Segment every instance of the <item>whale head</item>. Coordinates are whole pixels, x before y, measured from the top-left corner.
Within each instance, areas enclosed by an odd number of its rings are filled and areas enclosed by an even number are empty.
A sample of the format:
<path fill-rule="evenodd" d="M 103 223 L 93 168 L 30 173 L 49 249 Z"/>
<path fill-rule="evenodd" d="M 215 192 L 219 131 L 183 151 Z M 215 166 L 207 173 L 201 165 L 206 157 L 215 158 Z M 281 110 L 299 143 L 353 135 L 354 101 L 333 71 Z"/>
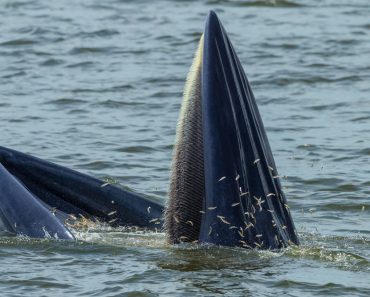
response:
<path fill-rule="evenodd" d="M 249 248 L 276 249 L 299 243 L 288 205 L 280 183 L 278 174 L 271 150 L 252 90 L 239 60 L 224 28 L 215 13 L 211 11 L 207 18 L 204 32 L 201 38 L 185 85 L 182 105 L 178 122 L 171 171 L 169 192 L 165 214 L 165 229 L 169 243 L 192 242 Z"/>

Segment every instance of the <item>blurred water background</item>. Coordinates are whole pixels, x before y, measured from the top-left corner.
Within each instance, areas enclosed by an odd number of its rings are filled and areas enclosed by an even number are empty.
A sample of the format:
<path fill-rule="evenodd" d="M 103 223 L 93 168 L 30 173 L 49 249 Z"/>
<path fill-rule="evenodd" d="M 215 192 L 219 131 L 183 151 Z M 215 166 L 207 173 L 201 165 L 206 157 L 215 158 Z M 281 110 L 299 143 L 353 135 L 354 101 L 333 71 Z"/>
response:
<path fill-rule="evenodd" d="M 190 246 L 170 247 L 165 245 L 163 234 L 133 232 L 99 226 L 80 231 L 78 241 L 73 243 L 0 237 L 0 296 L 323 296 L 369 296 L 370 288 L 370 31 L 370 3 L 366 0 L 278 0 L 250 1 L 246 0 L 168 1 L 85 0 L 81 1 L 5 0 L 0 2 L 0 144 L 49 160 L 100 178 L 110 177 L 135 190 L 164 201 L 167 191 L 171 153 L 184 82 L 208 11 L 214 8 L 228 32 L 252 85 L 280 173 L 285 176 L 282 181 L 301 240 L 303 245 L 277 253 L 249 251 L 229 248 L 197 248 Z"/>

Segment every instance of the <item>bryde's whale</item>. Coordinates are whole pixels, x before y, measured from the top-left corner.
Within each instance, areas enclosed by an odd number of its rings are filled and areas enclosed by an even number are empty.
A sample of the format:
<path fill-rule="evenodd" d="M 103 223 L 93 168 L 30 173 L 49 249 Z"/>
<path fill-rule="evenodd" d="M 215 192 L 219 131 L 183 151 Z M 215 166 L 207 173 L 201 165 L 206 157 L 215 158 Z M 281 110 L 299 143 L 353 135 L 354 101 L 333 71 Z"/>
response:
<path fill-rule="evenodd" d="M 211 11 L 208 16 L 202 37 L 187 79 L 177 130 L 171 170 L 169 194 L 166 207 L 146 197 L 75 171 L 8 148 L 0 147 L 0 229 L 7 232 L 39 238 L 44 236 L 62 239 L 74 239 L 69 229 L 71 222 L 80 216 L 105 222 L 114 226 L 129 225 L 153 229 L 164 229 L 169 243 L 186 242 L 267 249 L 276 249 L 299 243 L 288 205 L 280 183 L 278 174 L 271 150 L 255 99 L 243 69 L 226 32 L 215 13 Z"/>

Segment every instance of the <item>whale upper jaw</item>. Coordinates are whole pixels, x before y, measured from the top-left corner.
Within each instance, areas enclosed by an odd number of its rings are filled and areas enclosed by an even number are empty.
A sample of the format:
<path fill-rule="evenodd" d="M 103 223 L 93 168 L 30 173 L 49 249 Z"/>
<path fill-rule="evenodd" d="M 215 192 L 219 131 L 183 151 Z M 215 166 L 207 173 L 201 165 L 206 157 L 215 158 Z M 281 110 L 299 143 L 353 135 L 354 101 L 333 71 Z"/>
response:
<path fill-rule="evenodd" d="M 39 200 L 30 192 L 28 191 L 20 181 L 7 171 L 5 167 L 0 162 L 0 199 L 1 203 L 0 208 L 0 230 L 5 233 L 22 235 L 34 238 L 40 238 L 69 239 L 74 239 L 74 237 L 68 228 Z"/>
<path fill-rule="evenodd" d="M 211 11 L 208 15 L 204 32 L 187 79 L 177 132 L 172 165 L 170 188 L 165 219 L 165 226 L 169 243 L 185 242 L 195 242 L 252 248 L 276 249 L 299 243 L 286 199 L 281 186 L 272 153 L 253 93 L 240 62 L 226 33 L 216 14 Z"/>
<path fill-rule="evenodd" d="M 4 232 L 11 234 L 22 235 L 34 238 L 43 238 L 74 239 L 73 235 L 68 228 L 81 218 L 95 220 L 108 223 L 113 226 L 124 225 L 134 226 L 151 229 L 160 229 L 162 224 L 160 219 L 163 212 L 163 206 L 147 197 L 76 171 L 5 147 L 0 147 L 0 232 Z"/>

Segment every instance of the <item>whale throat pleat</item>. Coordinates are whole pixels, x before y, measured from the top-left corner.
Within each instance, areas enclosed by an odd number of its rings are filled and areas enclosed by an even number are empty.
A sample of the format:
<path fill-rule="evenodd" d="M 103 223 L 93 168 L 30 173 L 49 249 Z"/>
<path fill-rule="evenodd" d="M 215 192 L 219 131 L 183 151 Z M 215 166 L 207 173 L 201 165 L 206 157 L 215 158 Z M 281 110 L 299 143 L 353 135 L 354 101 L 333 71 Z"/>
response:
<path fill-rule="evenodd" d="M 203 50 L 203 36 L 202 36 L 186 81 L 181 109 L 177 127 L 176 136 L 171 169 L 169 195 L 165 215 L 165 226 L 167 237 L 169 243 L 190 242 L 198 240 L 201 222 L 204 196 L 204 170 L 203 147 L 202 122 L 201 89 L 202 64 Z"/>

